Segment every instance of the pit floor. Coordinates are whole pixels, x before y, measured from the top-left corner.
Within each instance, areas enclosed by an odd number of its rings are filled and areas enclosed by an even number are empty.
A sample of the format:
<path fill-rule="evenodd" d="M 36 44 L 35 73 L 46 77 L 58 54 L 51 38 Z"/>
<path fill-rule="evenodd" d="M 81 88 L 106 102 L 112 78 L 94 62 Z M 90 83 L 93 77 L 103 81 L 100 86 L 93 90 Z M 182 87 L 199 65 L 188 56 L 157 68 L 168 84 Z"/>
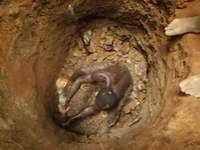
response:
<path fill-rule="evenodd" d="M 77 124 L 73 124 L 71 128 L 75 131 L 84 135 L 94 135 L 101 131 L 103 135 L 107 130 L 111 132 L 110 135 L 116 134 L 118 136 L 122 134 L 123 130 L 130 130 L 131 127 L 136 124 L 135 121 L 136 119 L 138 124 L 141 119 L 140 115 L 142 104 L 145 101 L 146 95 L 147 69 L 147 64 L 145 59 L 143 55 L 131 46 L 132 43 L 128 40 L 123 40 L 123 37 L 130 38 L 131 32 L 113 22 L 104 19 L 102 20 L 96 20 L 92 22 L 88 28 L 83 34 L 91 32 L 91 37 L 86 37 L 89 42 L 87 49 L 90 53 L 89 55 L 85 55 L 86 48 L 83 48 L 83 43 L 79 39 L 77 46 L 74 48 L 69 50 L 64 66 L 61 70 L 60 74 L 64 76 L 68 81 L 73 71 L 80 67 L 85 65 L 106 62 L 119 62 L 125 64 L 128 68 L 134 81 L 134 83 L 130 88 L 125 97 L 127 101 L 124 108 L 123 108 L 119 119 L 115 126 L 112 128 L 107 127 L 108 125 L 106 121 L 109 117 L 109 113 L 105 112 L 102 112 L 90 117 L 86 118 L 81 121 L 77 122 Z M 82 109 L 89 105 L 93 104 L 95 100 L 94 87 L 92 89 L 91 84 L 83 84 L 82 88 L 78 92 L 72 99 L 69 105 L 68 115 L 73 117 L 73 114 L 76 114 Z M 109 46 L 111 47 L 109 50 Z"/>

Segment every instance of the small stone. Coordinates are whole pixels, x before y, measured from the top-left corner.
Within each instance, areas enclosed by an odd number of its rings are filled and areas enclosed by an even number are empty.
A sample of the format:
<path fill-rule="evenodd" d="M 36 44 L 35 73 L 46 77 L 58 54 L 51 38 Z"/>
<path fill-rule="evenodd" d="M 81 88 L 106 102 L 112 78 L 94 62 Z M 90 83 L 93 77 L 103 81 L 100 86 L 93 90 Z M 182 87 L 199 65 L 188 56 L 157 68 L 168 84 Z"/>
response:
<path fill-rule="evenodd" d="M 129 42 L 124 42 L 126 43 L 123 43 L 121 50 L 121 51 L 123 54 L 127 54 L 130 50 L 130 47 Z"/>
<path fill-rule="evenodd" d="M 118 40 L 114 40 L 113 45 L 113 49 L 116 51 L 120 51 L 122 48 L 122 41 Z"/>
<path fill-rule="evenodd" d="M 139 122 L 142 118 L 143 117 L 137 117 L 130 123 L 129 123 L 128 127 L 129 125 L 129 127 Z"/>
<path fill-rule="evenodd" d="M 129 113 L 136 107 L 136 105 L 135 101 L 131 100 L 124 108 L 124 110 L 123 108 L 124 113 L 128 114 Z"/>
<path fill-rule="evenodd" d="M 136 75 L 141 76 L 142 74 L 141 70 L 142 70 L 141 66 L 137 64 L 135 64 L 135 67 L 134 67 Z"/>
<path fill-rule="evenodd" d="M 117 52 L 117 56 L 122 57 L 122 55 L 125 59 L 127 57 L 122 54 L 123 53 Z"/>
<path fill-rule="evenodd" d="M 74 17 L 75 14 L 74 9 L 70 3 L 68 6 L 68 9 L 72 16 L 73 15 Z"/>
<path fill-rule="evenodd" d="M 131 60 L 130 59 L 126 59 L 126 62 L 129 64 L 131 64 Z"/>
<path fill-rule="evenodd" d="M 92 31 L 91 30 L 87 30 L 89 31 L 84 32 L 83 36 L 83 40 L 86 46 L 87 44 L 87 47 L 90 43 L 92 35 Z"/>
<path fill-rule="evenodd" d="M 131 98 L 133 99 L 137 99 L 138 98 L 138 94 L 137 96 L 136 92 L 133 91 L 131 94 Z"/>
<path fill-rule="evenodd" d="M 112 45 L 113 43 L 113 39 L 114 41 L 113 36 L 106 36 L 106 38 L 104 42 L 104 44 L 108 45 Z"/>
<path fill-rule="evenodd" d="M 8 14 L 13 17 L 16 17 L 19 13 L 19 7 L 17 5 L 14 5 L 10 6 L 10 7 L 8 11 Z"/>
<path fill-rule="evenodd" d="M 106 111 L 102 111 L 101 113 L 103 118 L 107 118 L 108 117 L 108 113 Z"/>
<path fill-rule="evenodd" d="M 113 50 L 113 46 L 111 45 L 104 45 L 104 49 L 108 51 L 112 51 Z"/>
<path fill-rule="evenodd" d="M 145 86 L 143 82 L 141 81 L 139 82 L 137 87 L 139 91 L 141 91 L 145 89 Z"/>
<path fill-rule="evenodd" d="M 101 42 L 103 46 L 102 46 L 105 50 L 109 51 L 113 50 L 113 39 L 114 41 L 113 36 L 106 36 L 104 40 Z"/>
<path fill-rule="evenodd" d="M 79 50 L 75 50 L 73 54 L 74 57 L 81 57 L 82 56 L 82 52 Z"/>

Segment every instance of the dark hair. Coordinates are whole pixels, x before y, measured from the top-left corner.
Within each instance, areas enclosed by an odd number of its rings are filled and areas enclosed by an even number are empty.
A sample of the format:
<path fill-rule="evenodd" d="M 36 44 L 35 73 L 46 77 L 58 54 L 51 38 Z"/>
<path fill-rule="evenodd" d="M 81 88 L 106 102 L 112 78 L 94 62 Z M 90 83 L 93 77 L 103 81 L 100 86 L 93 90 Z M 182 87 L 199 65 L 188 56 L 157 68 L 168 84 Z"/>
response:
<path fill-rule="evenodd" d="M 98 93 L 96 97 L 96 100 L 95 104 L 97 108 L 97 109 L 102 110 L 106 110 L 114 108 L 118 103 L 118 99 L 116 95 L 113 91 L 112 88 L 105 88 L 101 89 Z"/>

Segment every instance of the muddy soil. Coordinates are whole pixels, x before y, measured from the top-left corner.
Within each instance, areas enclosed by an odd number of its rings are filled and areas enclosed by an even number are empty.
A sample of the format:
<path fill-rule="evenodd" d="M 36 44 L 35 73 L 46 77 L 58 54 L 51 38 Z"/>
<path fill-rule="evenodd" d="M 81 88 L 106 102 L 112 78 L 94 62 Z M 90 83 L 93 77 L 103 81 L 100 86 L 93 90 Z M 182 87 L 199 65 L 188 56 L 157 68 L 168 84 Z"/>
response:
<path fill-rule="evenodd" d="M 184 1 L 171 2 L 167 1 L 128 1 L 124 0 L 96 1 L 89 0 L 51 1 L 44 0 L 40 1 L 16 1 L 2 0 L 0 4 L 0 116 L 0 149 L 139 149 L 200 149 L 200 136 L 198 128 L 200 123 L 198 122 L 199 102 L 194 98 L 180 95 L 178 83 L 188 75 L 199 73 L 198 50 L 199 36 L 190 34 L 183 37 L 169 38 L 164 35 L 164 28 L 175 15 L 174 8 L 181 8 L 176 15 L 183 16 L 199 14 L 198 8 L 200 4 L 198 0 L 190 2 Z M 69 79 L 74 70 L 83 65 L 101 62 L 112 62 L 117 61 L 126 64 L 130 71 L 134 82 L 130 92 L 126 96 L 127 102 L 123 109 L 118 123 L 112 128 L 107 128 L 107 120 L 110 112 L 103 112 L 78 123 L 72 127 L 73 132 L 62 128 L 55 123 L 52 117 L 57 106 L 57 99 L 55 95 L 55 80 L 62 75 Z M 94 101 L 95 88 L 91 85 L 84 85 L 80 90 L 70 105 L 73 109 L 69 112 L 73 114 Z"/>

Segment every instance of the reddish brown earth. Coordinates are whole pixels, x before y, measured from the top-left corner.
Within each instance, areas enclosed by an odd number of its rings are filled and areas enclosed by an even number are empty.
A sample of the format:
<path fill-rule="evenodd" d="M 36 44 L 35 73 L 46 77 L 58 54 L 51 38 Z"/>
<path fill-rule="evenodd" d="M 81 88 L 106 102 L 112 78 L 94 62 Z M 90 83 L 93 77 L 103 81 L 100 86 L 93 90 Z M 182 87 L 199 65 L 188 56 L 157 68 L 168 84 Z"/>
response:
<path fill-rule="evenodd" d="M 181 95 L 178 89 L 176 92 L 172 91 L 172 97 L 168 99 L 169 106 L 167 105 L 161 117 L 161 122 L 158 123 L 160 127 L 156 131 L 152 133 L 153 137 L 147 149 L 176 149 L 180 150 L 184 149 L 188 150 L 193 149 L 191 150 L 196 150 L 200 149 L 200 134 L 199 130 L 200 122 L 198 118 L 200 114 L 200 102 L 198 98 L 190 97 L 192 96 Z M 199 62 L 200 54 L 200 35 L 196 34 L 188 34 L 184 35 L 179 40 L 183 43 L 185 52 L 187 52 L 189 65 L 189 76 L 194 75 L 200 73 L 200 60 Z M 176 9 L 176 17 L 186 17 L 198 15 L 200 14 L 200 1 L 190 2 L 185 4 L 186 8 L 182 9 Z"/>
<path fill-rule="evenodd" d="M 200 149 L 200 123 L 199 119 L 200 113 L 200 104 L 199 99 L 181 94 L 179 90 L 178 83 L 189 75 L 189 76 L 200 73 L 200 64 L 198 59 L 200 55 L 200 51 L 199 47 L 200 37 L 198 34 L 188 34 L 183 36 L 170 38 L 164 35 L 164 28 L 171 19 L 175 18 L 173 9 L 178 6 L 182 9 L 176 9 L 176 17 L 192 16 L 200 14 L 200 4 L 199 0 L 189 2 L 182 0 L 178 3 L 156 3 L 156 1 L 140 1 L 112 0 L 104 2 L 99 0 L 93 1 L 88 0 L 54 1 L 49 1 L 45 0 L 39 1 L 24 0 L 16 1 L 2 0 L 0 3 L 0 149 L 37 149 L 74 149 L 104 149 L 115 150 L 119 149 L 154 150 L 196 150 Z M 98 138 L 99 134 L 92 140 L 86 136 L 80 136 L 62 129 L 55 124 L 52 119 L 52 108 L 56 109 L 54 96 L 55 88 L 55 81 L 65 64 L 69 74 L 74 65 L 79 66 L 84 56 L 87 63 L 95 62 L 105 57 L 103 48 L 99 49 L 99 34 L 104 34 L 101 31 L 105 25 L 101 21 L 104 17 L 122 26 L 124 33 L 127 29 L 133 40 L 125 41 L 125 45 L 120 45 L 125 52 L 105 52 L 106 56 L 113 53 L 120 53 L 121 60 L 124 61 L 127 48 L 132 55 L 126 56 L 134 60 L 130 66 L 138 63 L 148 64 L 148 69 L 141 77 L 148 75 L 148 82 L 145 86 L 146 93 L 137 99 L 143 98 L 140 109 L 132 111 L 141 113 L 142 121 L 133 125 L 131 129 L 125 128 L 126 132 L 117 139 L 113 139 L 108 137 L 102 139 Z M 100 28 L 95 37 L 93 47 L 100 51 L 93 59 L 93 55 L 88 56 L 81 50 L 84 50 L 83 45 L 80 45 L 80 33 L 92 25 L 92 21 L 96 22 Z M 78 49 L 84 53 L 74 57 L 82 57 L 74 59 L 72 54 Z M 84 129 L 90 131 L 93 124 L 88 124 Z M 119 56 L 112 55 L 111 60 L 118 59 Z M 137 63 L 133 56 L 141 57 Z M 75 60 L 79 60 L 79 63 L 71 64 Z M 113 24 L 108 21 L 106 24 Z M 143 80 L 138 77 L 138 81 Z M 134 108 L 135 104 L 130 107 Z M 69 63 L 66 61 L 73 61 Z M 133 77 L 135 73 L 133 70 Z"/>

